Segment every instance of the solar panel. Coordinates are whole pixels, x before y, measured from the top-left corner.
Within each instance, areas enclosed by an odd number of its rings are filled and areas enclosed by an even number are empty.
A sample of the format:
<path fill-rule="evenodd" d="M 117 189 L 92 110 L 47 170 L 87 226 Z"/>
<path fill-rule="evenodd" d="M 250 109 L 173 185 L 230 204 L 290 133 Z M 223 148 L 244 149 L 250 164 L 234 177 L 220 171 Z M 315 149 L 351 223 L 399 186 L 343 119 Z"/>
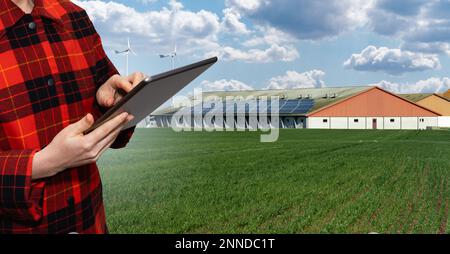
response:
<path fill-rule="evenodd" d="M 240 101 L 226 102 L 216 102 L 209 104 L 203 104 L 203 107 L 196 106 L 188 108 L 181 109 L 182 114 L 200 114 L 204 115 L 209 113 L 216 114 L 224 114 L 222 113 L 231 114 L 253 114 L 262 112 L 262 113 L 266 112 L 270 113 L 277 102 L 278 104 L 278 112 L 281 114 L 305 114 L 310 111 L 314 104 L 314 100 L 310 99 L 286 100 L 283 99 L 278 101 L 262 100 Z M 223 104 L 219 107 L 219 103 Z"/>
<path fill-rule="evenodd" d="M 290 113 L 299 114 L 305 114 L 311 110 L 311 109 L 314 105 L 314 100 L 310 99 L 300 99 L 302 100 L 298 100 L 298 106 Z"/>

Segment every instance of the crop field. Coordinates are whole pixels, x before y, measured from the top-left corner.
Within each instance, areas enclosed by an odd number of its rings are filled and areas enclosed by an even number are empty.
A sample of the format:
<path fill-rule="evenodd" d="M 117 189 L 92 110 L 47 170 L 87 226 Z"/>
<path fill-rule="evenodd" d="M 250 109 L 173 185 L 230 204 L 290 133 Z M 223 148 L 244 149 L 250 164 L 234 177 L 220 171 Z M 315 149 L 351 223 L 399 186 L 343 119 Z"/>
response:
<path fill-rule="evenodd" d="M 126 149 L 108 151 L 99 162 L 104 186 L 104 196 L 110 233 L 366 233 L 370 232 L 389 233 L 450 233 L 449 213 L 450 205 L 450 131 L 360 131 L 338 130 L 280 130 L 280 140 L 274 143 L 259 143 L 260 132 L 194 132 L 176 133 L 168 129 L 139 129 Z"/>

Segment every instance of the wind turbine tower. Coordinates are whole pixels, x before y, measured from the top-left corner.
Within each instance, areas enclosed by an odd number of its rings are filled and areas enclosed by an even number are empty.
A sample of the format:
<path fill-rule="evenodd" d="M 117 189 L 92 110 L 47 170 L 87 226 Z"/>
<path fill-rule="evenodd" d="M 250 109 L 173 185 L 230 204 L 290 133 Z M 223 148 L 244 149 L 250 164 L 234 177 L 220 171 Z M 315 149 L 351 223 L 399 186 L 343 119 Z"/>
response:
<path fill-rule="evenodd" d="M 121 54 L 125 55 L 126 59 L 126 74 L 128 77 L 129 73 L 129 54 L 131 53 L 136 56 L 138 56 L 137 55 L 131 47 L 130 40 L 131 39 L 127 38 L 127 49 L 121 51 L 115 50 L 116 55 L 117 54 Z"/>
<path fill-rule="evenodd" d="M 175 59 L 177 56 L 177 46 L 175 45 L 174 49 L 171 53 L 165 54 L 160 54 L 160 58 L 170 58 L 171 60 L 172 69 L 176 68 L 175 67 L 175 62 L 174 64 Z"/>

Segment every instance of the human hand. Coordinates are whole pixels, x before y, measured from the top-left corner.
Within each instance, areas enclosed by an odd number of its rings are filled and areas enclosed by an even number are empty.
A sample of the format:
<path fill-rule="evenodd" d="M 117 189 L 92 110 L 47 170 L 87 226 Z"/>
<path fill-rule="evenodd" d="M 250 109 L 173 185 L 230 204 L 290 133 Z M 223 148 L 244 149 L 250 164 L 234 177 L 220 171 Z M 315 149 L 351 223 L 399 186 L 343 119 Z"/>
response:
<path fill-rule="evenodd" d="M 146 77 L 142 72 L 137 72 L 132 74 L 127 77 L 123 77 L 118 75 L 114 75 L 109 78 L 98 90 L 96 96 L 97 101 L 101 107 L 110 107 L 117 103 L 123 96 L 123 93 L 127 93 L 133 89 L 137 85 Z"/>
<path fill-rule="evenodd" d="M 84 165 L 96 162 L 99 158 L 112 144 L 125 124 L 132 120 L 134 116 L 124 112 L 103 124 L 85 136 L 83 132 L 90 128 L 94 122 L 94 118 L 90 113 L 79 121 L 68 126 L 58 133 L 51 142 L 51 143 L 42 150 L 36 153 L 33 159 L 32 174 L 32 179 L 38 179 L 53 176 L 66 169 Z"/>

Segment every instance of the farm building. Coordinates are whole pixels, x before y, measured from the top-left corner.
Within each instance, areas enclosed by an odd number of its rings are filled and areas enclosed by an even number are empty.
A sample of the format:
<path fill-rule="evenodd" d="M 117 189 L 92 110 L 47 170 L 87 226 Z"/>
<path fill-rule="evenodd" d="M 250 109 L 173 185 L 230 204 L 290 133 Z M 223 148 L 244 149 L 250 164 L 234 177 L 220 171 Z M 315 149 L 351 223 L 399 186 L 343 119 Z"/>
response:
<path fill-rule="evenodd" d="M 450 101 L 446 98 L 438 94 L 410 94 L 406 95 L 401 95 L 401 96 L 414 102 L 419 105 L 432 110 L 442 115 L 443 116 L 450 116 Z"/>
<path fill-rule="evenodd" d="M 444 92 L 443 96 L 448 99 L 450 99 L 450 89 L 445 93 Z"/>
<path fill-rule="evenodd" d="M 433 109 L 416 103 L 412 100 L 389 92 L 377 87 L 357 86 L 359 87 L 350 87 L 305 88 L 285 90 L 275 90 L 211 92 L 203 93 L 203 104 L 191 107 L 180 107 L 176 108 L 170 107 L 158 110 L 148 117 L 143 125 L 157 127 L 169 127 L 173 121 L 178 127 L 191 127 L 195 128 L 210 127 L 245 129 L 253 130 L 267 125 L 271 127 L 288 128 L 337 129 L 426 129 L 430 127 L 438 127 L 440 118 L 443 114 Z M 276 120 L 270 115 L 265 119 L 260 119 L 257 113 L 269 111 L 272 105 L 270 101 L 264 101 L 265 105 L 260 105 L 260 98 L 268 98 L 272 96 L 279 96 L 279 108 Z M 420 95 L 418 101 L 430 96 Z M 230 103 L 229 98 L 234 98 Z M 211 115 L 220 117 L 211 117 Z"/>
<path fill-rule="evenodd" d="M 440 114 L 387 91 L 377 87 L 373 87 L 369 89 L 350 97 L 324 107 L 308 114 L 308 120 L 309 128 L 332 129 L 425 129 L 429 127 L 437 127 Z"/>
<path fill-rule="evenodd" d="M 450 100 L 438 94 L 406 94 L 401 96 L 414 102 L 419 105 L 429 109 L 442 115 L 438 118 L 438 123 L 439 127 L 450 127 Z"/>

